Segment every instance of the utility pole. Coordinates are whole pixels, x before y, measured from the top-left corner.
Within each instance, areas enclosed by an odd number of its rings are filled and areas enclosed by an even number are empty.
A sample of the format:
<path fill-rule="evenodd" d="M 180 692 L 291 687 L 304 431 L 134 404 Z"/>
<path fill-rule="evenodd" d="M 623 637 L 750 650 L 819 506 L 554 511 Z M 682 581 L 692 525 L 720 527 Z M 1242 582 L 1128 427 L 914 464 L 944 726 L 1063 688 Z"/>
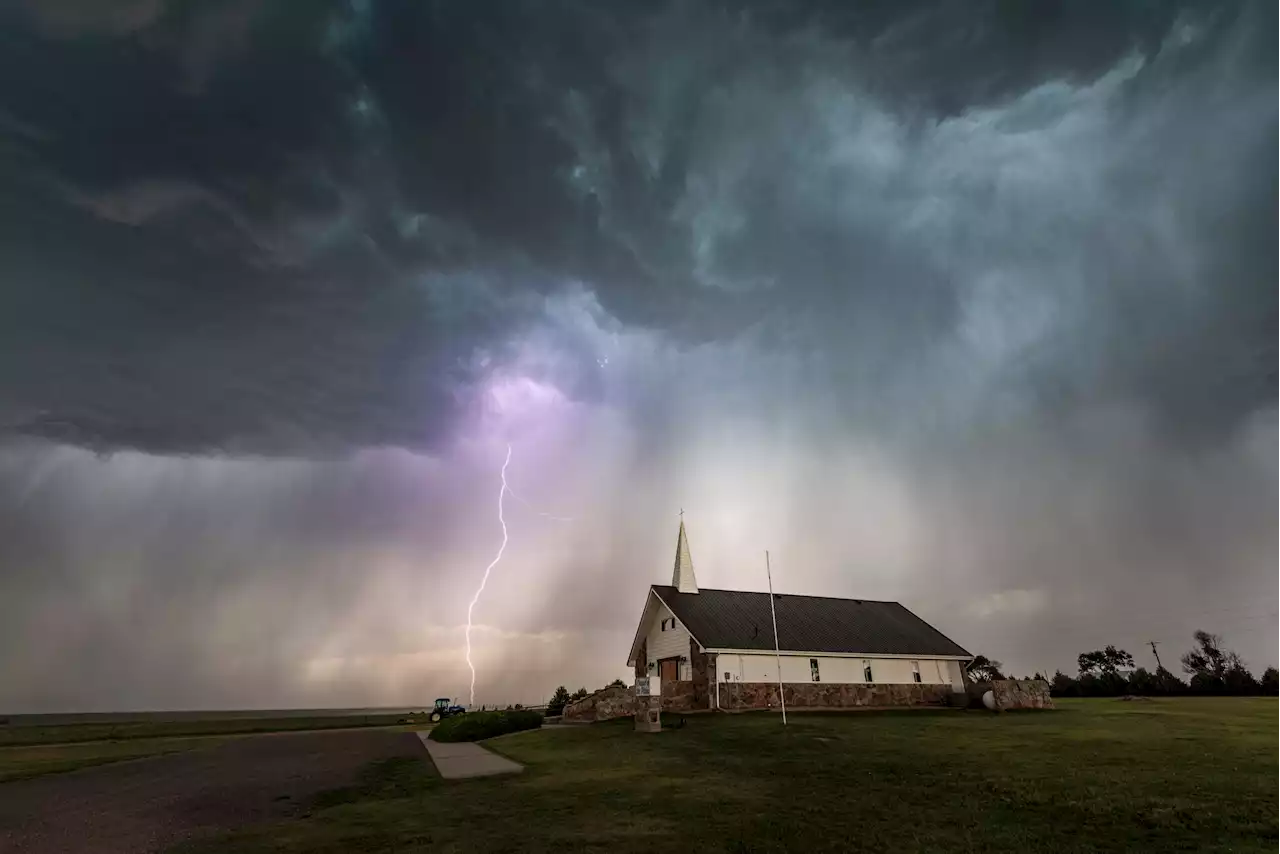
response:
<path fill-rule="evenodd" d="M 1158 669 L 1162 669 L 1162 664 L 1158 652 L 1156 648 L 1159 642 L 1153 640 L 1149 641 L 1153 654 L 1156 658 Z"/>

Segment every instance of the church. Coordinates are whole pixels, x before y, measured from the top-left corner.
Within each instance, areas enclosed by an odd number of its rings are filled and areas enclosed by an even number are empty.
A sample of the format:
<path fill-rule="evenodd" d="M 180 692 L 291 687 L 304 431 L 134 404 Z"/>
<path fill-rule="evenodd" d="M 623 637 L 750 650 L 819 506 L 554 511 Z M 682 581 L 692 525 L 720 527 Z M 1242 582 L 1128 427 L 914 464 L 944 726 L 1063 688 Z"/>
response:
<path fill-rule="evenodd" d="M 783 697 L 788 708 L 838 708 L 842 707 L 947 704 L 965 691 L 965 668 L 973 655 L 898 602 L 774 594 Z M 681 518 L 671 584 L 650 586 L 627 662 L 637 677 L 659 677 L 663 711 L 762 709 L 779 706 L 779 654 L 775 654 L 774 619 L 767 593 L 698 588 L 684 522 Z"/>

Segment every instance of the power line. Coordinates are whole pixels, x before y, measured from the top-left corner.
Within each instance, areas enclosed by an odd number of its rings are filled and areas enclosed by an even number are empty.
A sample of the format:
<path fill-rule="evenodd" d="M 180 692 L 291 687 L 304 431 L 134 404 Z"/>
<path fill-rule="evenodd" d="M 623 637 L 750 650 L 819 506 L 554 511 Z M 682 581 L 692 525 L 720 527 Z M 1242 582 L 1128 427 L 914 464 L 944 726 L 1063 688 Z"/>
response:
<path fill-rule="evenodd" d="M 1133 628 L 1126 625 L 1119 634 L 1088 626 L 1076 626 L 1073 633 L 1071 628 L 1056 630 L 1056 634 L 1071 634 L 1076 637 L 1107 635 L 1114 641 L 1118 640 L 1148 645 L 1152 635 L 1157 635 L 1157 643 L 1169 642 L 1167 638 L 1158 638 L 1159 634 L 1168 633 L 1168 623 L 1173 620 L 1194 620 L 1194 617 L 1171 618 L 1161 621 L 1166 624 L 1158 627 L 1150 623 Z M 1232 619 L 1232 624 L 1236 625 L 1261 620 L 1275 620 L 1280 617 L 1280 613 L 1274 611 L 1243 615 Z M 1116 619 L 1128 623 L 1128 617 L 1117 617 Z"/>

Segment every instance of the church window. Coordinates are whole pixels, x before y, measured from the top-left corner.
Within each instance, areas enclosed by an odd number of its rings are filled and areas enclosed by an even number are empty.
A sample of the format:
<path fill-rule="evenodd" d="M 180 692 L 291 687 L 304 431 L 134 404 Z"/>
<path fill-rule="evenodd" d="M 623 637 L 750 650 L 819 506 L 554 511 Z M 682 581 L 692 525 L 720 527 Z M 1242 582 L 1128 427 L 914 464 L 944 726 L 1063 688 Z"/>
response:
<path fill-rule="evenodd" d="M 872 667 L 870 661 L 864 659 L 863 664 L 863 671 L 864 681 L 868 683 L 873 681 Z"/>
<path fill-rule="evenodd" d="M 811 675 L 811 682 L 820 682 L 819 665 L 818 659 L 814 658 L 809 659 Z"/>

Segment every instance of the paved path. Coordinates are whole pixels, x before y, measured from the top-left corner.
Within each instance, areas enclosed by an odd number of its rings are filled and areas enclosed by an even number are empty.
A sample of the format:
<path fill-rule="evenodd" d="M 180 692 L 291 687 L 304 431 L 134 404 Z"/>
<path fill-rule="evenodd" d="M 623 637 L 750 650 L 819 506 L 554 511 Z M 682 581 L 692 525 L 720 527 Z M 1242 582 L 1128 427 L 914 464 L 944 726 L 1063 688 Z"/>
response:
<path fill-rule="evenodd" d="M 493 753 L 476 743 L 442 743 L 428 740 L 426 731 L 418 733 L 440 775 L 447 779 L 457 779 L 519 772 L 523 770 L 523 766 Z"/>
<path fill-rule="evenodd" d="M 352 783 L 371 761 L 401 756 L 422 756 L 419 742 L 410 733 L 368 729 L 237 737 L 209 747 L 159 757 L 120 762 L 0 784 L 0 854 L 135 854 L 162 851 L 186 839 L 288 816 L 304 809 L 314 793 Z"/>

